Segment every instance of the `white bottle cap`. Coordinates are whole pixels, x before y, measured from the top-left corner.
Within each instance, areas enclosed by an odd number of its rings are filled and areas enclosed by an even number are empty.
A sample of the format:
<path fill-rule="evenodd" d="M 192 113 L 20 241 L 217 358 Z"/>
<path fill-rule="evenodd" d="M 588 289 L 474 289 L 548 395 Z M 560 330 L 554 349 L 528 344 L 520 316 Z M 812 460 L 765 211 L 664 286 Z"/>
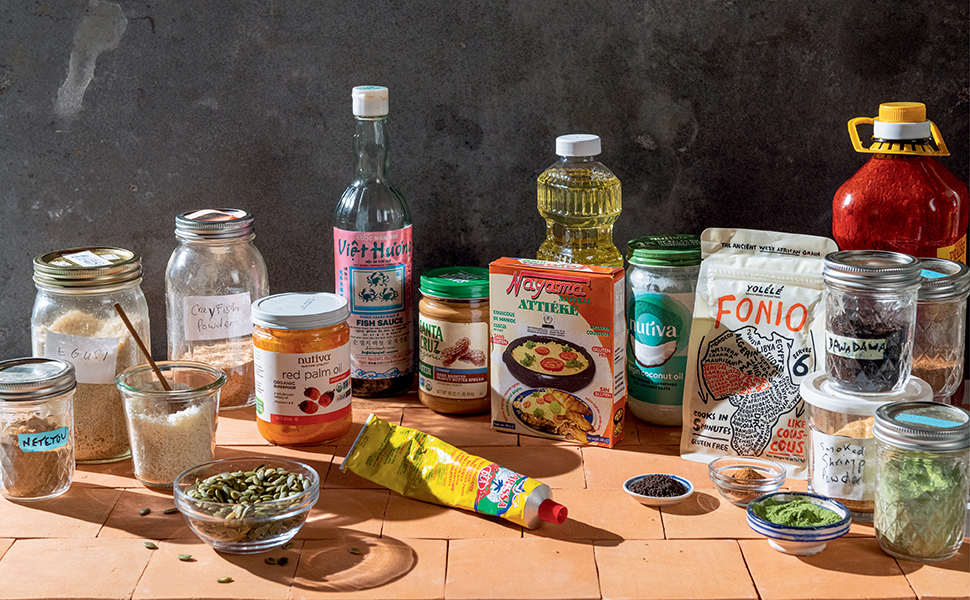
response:
<path fill-rule="evenodd" d="M 556 155 L 567 157 L 594 156 L 601 154 L 601 141 L 599 136 L 588 134 L 570 134 L 557 137 L 556 142 Z"/>
<path fill-rule="evenodd" d="M 353 103 L 353 113 L 356 116 L 369 117 L 376 117 L 388 115 L 388 88 L 381 86 L 355 86 L 352 91 Z"/>

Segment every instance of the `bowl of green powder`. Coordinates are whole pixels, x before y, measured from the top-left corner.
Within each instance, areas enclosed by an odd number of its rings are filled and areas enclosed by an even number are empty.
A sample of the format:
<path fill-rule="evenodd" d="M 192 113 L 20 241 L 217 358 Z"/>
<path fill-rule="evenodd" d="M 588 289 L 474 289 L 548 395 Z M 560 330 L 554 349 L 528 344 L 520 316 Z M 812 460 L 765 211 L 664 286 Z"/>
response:
<path fill-rule="evenodd" d="M 754 531 L 766 536 L 770 545 L 780 552 L 795 555 L 812 555 L 824 550 L 828 541 L 841 537 L 850 529 L 851 517 L 849 509 L 838 501 L 817 494 L 797 492 L 778 492 L 762 496 L 750 502 L 747 508 L 747 522 Z"/>

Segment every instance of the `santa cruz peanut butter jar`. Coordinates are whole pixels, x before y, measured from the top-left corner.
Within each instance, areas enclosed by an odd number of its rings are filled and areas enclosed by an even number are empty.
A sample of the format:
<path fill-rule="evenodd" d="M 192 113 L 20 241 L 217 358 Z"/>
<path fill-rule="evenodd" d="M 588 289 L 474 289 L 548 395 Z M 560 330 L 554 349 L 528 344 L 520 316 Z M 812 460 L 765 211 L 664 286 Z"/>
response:
<path fill-rule="evenodd" d="M 445 267 L 428 271 L 419 279 L 422 298 L 419 303 L 419 398 L 424 405 L 437 412 L 448 414 L 470 414 L 487 412 L 490 408 L 489 379 L 489 334 L 488 269 L 477 267 Z"/>

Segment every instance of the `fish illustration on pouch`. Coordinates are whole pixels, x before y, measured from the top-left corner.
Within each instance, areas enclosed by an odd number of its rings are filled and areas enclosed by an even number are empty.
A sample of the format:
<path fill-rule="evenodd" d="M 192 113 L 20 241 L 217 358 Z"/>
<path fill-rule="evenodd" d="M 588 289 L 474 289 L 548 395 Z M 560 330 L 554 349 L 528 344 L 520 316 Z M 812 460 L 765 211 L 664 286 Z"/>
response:
<path fill-rule="evenodd" d="M 683 427 L 680 448 L 682 457 L 704 463 L 725 455 L 766 457 L 787 464 L 790 478 L 803 478 L 807 475 L 808 427 L 799 385 L 803 378 L 823 365 L 825 348 L 822 268 L 824 256 L 839 249 L 829 238 L 757 230 L 710 228 L 701 235 L 703 261 L 699 273 L 689 344 L 683 408 Z"/>

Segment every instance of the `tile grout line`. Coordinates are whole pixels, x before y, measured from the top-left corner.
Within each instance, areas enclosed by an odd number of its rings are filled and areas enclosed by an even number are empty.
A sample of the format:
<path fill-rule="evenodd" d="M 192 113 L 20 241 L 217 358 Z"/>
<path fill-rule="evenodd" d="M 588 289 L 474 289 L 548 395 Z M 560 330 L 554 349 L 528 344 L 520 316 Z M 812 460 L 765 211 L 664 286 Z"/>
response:
<path fill-rule="evenodd" d="M 745 554 L 741 546 L 739 539 L 733 539 L 740 553 L 746 569 L 749 575 L 749 578 L 754 589 L 759 599 L 760 600 L 762 599 L 762 596 L 752 573 L 748 564 L 747 556 Z"/>

